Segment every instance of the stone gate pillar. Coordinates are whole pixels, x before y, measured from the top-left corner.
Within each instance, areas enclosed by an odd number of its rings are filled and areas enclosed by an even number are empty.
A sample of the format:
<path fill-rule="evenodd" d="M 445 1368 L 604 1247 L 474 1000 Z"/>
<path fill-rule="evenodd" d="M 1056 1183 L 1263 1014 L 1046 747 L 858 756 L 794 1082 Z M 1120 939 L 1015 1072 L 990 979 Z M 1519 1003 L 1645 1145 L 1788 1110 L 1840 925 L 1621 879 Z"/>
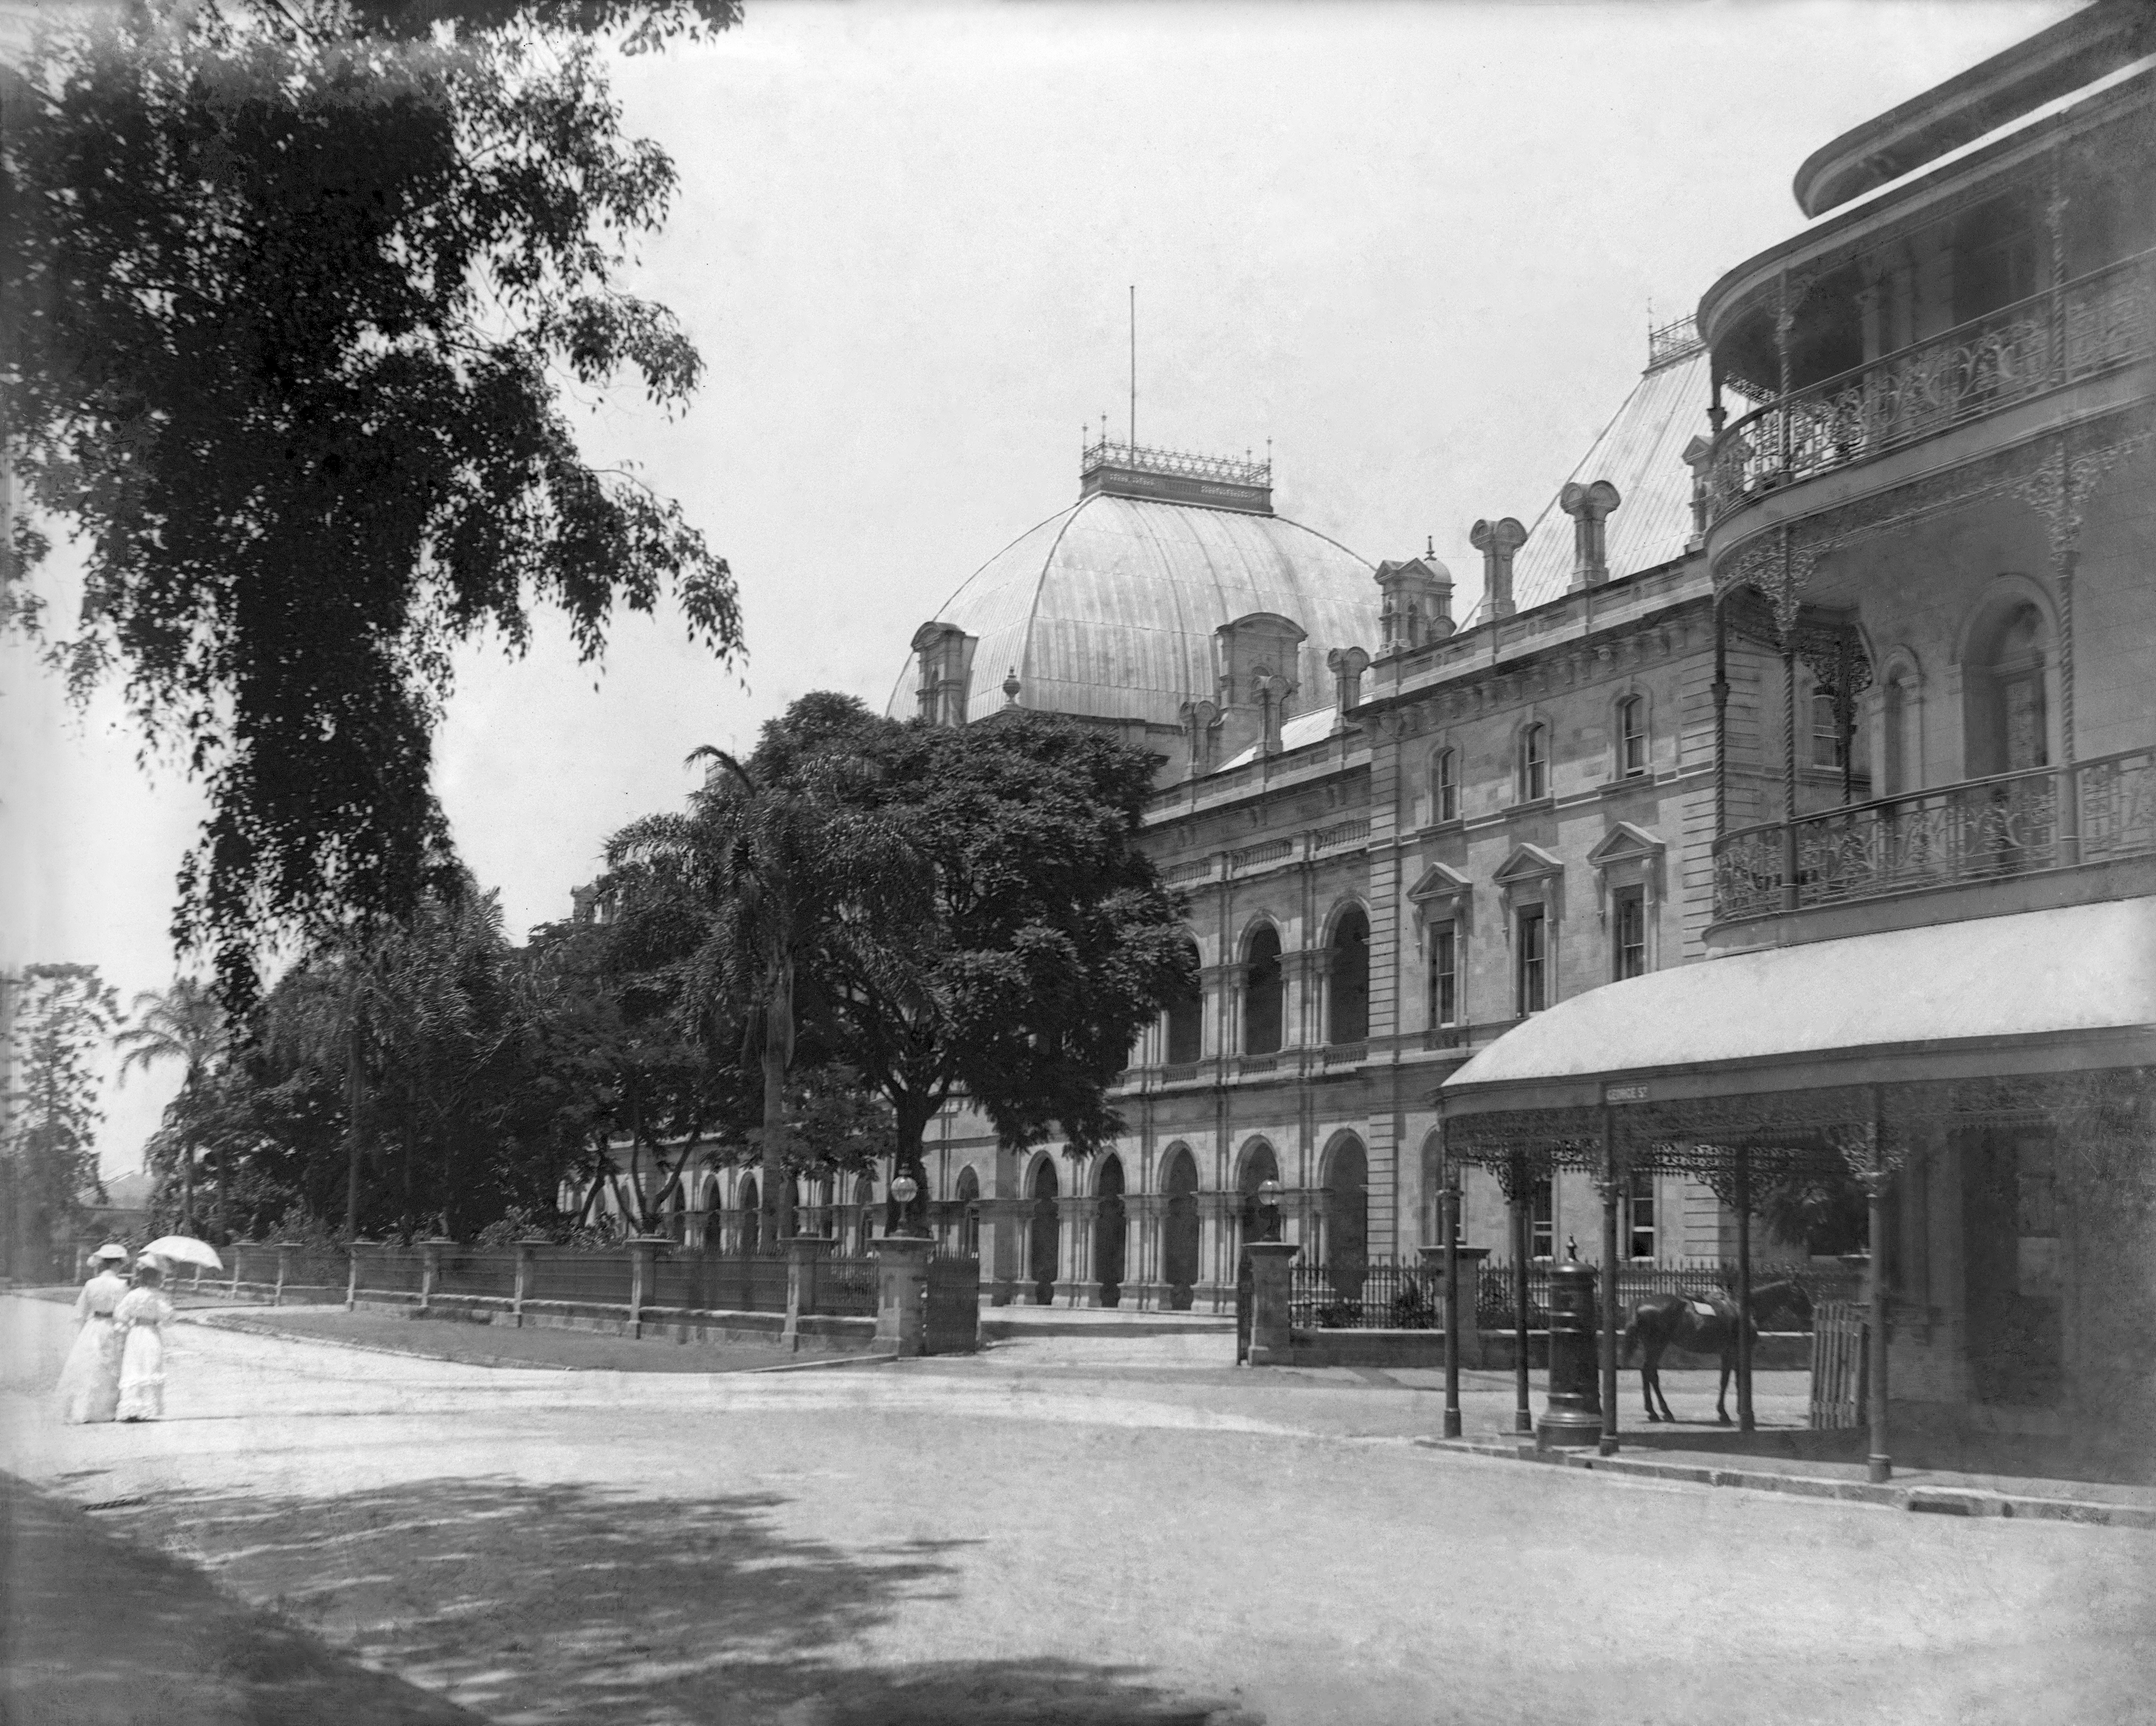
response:
<path fill-rule="evenodd" d="M 916 1358 L 927 1353 L 927 1266 L 936 1243 L 927 1237 L 885 1235 L 872 1242 L 872 1251 L 879 1261 L 879 1293 L 875 1335 L 878 1346 L 904 1358 Z"/>

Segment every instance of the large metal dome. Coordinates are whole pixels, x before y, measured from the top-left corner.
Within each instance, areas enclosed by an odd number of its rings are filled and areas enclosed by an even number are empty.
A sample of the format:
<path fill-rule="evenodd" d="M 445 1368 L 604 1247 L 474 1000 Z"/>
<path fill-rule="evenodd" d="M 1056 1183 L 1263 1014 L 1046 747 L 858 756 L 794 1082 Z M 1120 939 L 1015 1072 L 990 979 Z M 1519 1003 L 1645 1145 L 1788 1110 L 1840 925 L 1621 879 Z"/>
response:
<path fill-rule="evenodd" d="M 1159 478 L 1143 461 L 1088 465 L 1081 501 L 1021 536 L 966 581 L 932 619 L 976 639 L 967 695 L 967 718 L 982 718 L 1004 706 L 1006 676 L 1015 671 L 1024 707 L 1176 726 L 1183 701 L 1215 695 L 1214 631 L 1230 620 L 1261 611 L 1289 617 L 1305 630 L 1295 708 L 1303 711 L 1332 699 L 1324 655 L 1333 647 L 1378 645 L 1378 594 L 1369 563 L 1325 536 L 1270 513 L 1269 485 L 1229 485 Z M 911 662 L 894 688 L 888 711 L 896 717 L 916 711 L 916 672 Z M 1219 505 L 1188 501 L 1177 491 L 1227 498 Z M 1142 485 L 1153 496 L 1126 495 Z"/>

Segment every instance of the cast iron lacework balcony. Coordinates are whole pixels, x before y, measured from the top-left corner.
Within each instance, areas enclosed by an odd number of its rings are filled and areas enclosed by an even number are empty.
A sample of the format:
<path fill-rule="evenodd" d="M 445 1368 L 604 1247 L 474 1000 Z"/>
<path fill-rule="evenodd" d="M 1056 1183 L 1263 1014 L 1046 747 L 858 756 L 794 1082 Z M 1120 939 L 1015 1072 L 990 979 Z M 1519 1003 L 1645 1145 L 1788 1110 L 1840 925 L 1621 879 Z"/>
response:
<path fill-rule="evenodd" d="M 1707 476 L 1712 512 L 1717 518 L 1774 489 L 1858 464 L 2054 389 L 2100 376 L 2156 352 L 2156 254 L 2143 252 L 1794 393 L 1732 423 L 1715 442 Z"/>
<path fill-rule="evenodd" d="M 1932 889 L 1996 881 L 2045 871 L 2156 852 L 2156 750 L 2141 748 L 2060 768 L 2046 768 L 1977 779 L 1804 816 L 1788 827 L 1778 821 L 1735 830 L 1714 847 L 1716 920 L 1727 921 Z"/>

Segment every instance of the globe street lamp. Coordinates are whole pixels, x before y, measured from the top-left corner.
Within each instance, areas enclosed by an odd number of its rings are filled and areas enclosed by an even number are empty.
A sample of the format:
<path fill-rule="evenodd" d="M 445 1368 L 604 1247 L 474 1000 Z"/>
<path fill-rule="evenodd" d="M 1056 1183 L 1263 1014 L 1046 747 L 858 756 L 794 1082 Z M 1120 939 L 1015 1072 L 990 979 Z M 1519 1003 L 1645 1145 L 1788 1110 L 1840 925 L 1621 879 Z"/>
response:
<path fill-rule="evenodd" d="M 914 1219 L 911 1210 L 912 1205 L 921 1190 L 919 1184 L 911 1174 L 902 1171 L 895 1174 L 889 1183 L 889 1195 L 897 1208 L 898 1225 L 893 1232 L 905 1235 L 919 1235 L 927 1232 Z"/>
<path fill-rule="evenodd" d="M 1281 1239 L 1281 1206 L 1283 1188 L 1276 1179 L 1269 1178 L 1261 1183 L 1257 1189 L 1257 1239 L 1261 1241 L 1277 1242 Z"/>

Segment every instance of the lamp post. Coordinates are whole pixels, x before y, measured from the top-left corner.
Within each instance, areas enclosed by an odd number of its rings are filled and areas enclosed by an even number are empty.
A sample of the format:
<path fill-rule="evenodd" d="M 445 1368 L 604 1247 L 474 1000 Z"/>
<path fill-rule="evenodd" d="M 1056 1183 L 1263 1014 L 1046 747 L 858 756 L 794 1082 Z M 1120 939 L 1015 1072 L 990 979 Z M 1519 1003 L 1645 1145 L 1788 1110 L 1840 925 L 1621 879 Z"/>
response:
<path fill-rule="evenodd" d="M 924 1225 L 916 1219 L 912 1209 L 914 1201 L 921 1191 L 920 1184 L 909 1174 L 901 1171 L 893 1176 L 888 1188 L 890 1197 L 897 1208 L 898 1225 L 892 1232 L 901 1235 L 919 1237 L 928 1233 Z"/>
<path fill-rule="evenodd" d="M 1276 1179 L 1268 1178 L 1257 1188 L 1256 1237 L 1260 1241 L 1277 1242 L 1281 1239 L 1281 1201 L 1283 1193 L 1281 1184 Z"/>

